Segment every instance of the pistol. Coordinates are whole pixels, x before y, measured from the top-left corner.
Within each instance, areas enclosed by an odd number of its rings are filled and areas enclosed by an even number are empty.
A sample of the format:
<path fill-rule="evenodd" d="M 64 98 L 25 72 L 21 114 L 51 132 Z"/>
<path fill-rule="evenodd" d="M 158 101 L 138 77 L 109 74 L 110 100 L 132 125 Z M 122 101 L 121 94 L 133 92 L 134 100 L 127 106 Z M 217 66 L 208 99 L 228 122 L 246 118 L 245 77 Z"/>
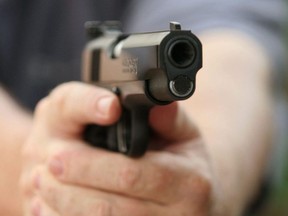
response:
<path fill-rule="evenodd" d="M 138 157 L 143 155 L 147 149 L 150 135 L 150 129 L 148 123 L 149 110 L 156 105 L 166 105 L 174 101 L 184 100 L 193 95 L 196 85 L 196 73 L 202 66 L 202 46 L 200 40 L 189 30 L 182 30 L 180 24 L 176 22 L 170 22 L 170 30 L 163 31 L 128 34 L 122 33 L 118 23 L 112 22 L 108 22 L 100 23 L 91 21 L 86 23 L 86 29 L 88 33 L 89 39 L 83 51 L 83 60 L 82 77 L 83 81 L 95 85 L 111 90 L 119 97 L 122 108 L 122 114 L 119 120 L 116 124 L 110 126 L 88 125 L 83 134 L 84 140 L 94 146 L 122 153 L 132 157 Z"/>

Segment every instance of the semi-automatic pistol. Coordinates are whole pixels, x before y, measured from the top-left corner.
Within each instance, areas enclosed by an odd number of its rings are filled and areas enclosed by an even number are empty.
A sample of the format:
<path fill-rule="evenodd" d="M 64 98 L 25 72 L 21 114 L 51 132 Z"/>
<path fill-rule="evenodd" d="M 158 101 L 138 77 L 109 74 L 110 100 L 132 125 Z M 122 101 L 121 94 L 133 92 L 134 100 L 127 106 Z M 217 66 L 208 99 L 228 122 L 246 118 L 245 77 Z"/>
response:
<path fill-rule="evenodd" d="M 92 22 L 87 22 L 86 27 L 90 39 L 85 47 L 83 54 L 83 81 L 109 89 L 119 96 L 122 107 L 122 114 L 119 121 L 115 124 L 110 126 L 88 125 L 84 133 L 84 139 L 93 145 L 126 154 L 133 157 L 137 157 L 143 155 L 148 147 L 150 131 L 148 121 L 149 110 L 156 105 L 166 105 L 174 101 L 183 100 L 187 99 L 194 93 L 196 85 L 196 73 L 202 66 L 202 46 L 200 40 L 189 30 L 182 30 L 180 24 L 176 22 L 170 22 L 170 30 L 153 32 L 129 34 L 125 34 L 120 31 L 118 25 L 113 22 L 100 23 Z"/>

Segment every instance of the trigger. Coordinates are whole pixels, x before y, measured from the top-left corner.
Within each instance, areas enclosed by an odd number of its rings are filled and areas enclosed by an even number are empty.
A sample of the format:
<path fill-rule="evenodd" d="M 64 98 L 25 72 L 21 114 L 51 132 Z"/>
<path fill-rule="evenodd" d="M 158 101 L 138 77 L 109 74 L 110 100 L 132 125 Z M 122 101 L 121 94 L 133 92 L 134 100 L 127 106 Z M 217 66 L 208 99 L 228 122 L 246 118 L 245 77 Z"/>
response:
<path fill-rule="evenodd" d="M 124 109 L 120 120 L 117 124 L 117 130 L 116 134 L 117 138 L 118 151 L 125 154 L 130 150 L 131 140 L 131 117 L 130 112 L 126 109 Z"/>

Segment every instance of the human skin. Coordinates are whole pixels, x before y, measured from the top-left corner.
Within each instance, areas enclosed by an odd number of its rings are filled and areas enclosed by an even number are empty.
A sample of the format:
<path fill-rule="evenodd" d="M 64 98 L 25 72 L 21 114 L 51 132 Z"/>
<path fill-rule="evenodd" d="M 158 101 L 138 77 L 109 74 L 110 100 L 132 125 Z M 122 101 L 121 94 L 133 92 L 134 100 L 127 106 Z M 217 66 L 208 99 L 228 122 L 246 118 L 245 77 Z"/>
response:
<path fill-rule="evenodd" d="M 18 141 L 18 147 L 23 147 L 23 168 L 21 180 L 21 189 L 23 193 L 23 199 L 13 203 L 3 199 L 7 205 L 15 208 L 15 214 L 8 215 L 20 215 L 18 210 L 23 202 L 24 215 L 70 215 L 114 215 L 198 215 L 240 215 L 244 208 L 254 197 L 260 184 L 271 145 L 271 112 L 272 104 L 271 100 L 270 77 L 272 71 L 267 56 L 259 44 L 248 36 L 238 32 L 224 29 L 202 33 L 201 40 L 204 46 L 204 66 L 197 78 L 197 89 L 195 95 L 189 100 L 167 106 L 154 108 L 150 113 L 149 122 L 155 134 L 151 139 L 151 149 L 141 158 L 133 159 L 120 154 L 90 147 L 81 140 L 81 133 L 86 124 L 95 123 L 104 125 L 113 123 L 118 119 L 121 111 L 118 99 L 108 91 L 81 83 L 67 83 L 60 86 L 38 104 L 32 122 L 27 117 L 24 122 L 26 131 Z M 7 182 L 6 189 L 14 188 L 20 171 L 15 169 L 14 184 Z M 15 109 L 23 115 L 27 116 L 19 109 Z M 16 165 L 22 162 L 15 160 Z M 8 131 L 15 130 L 12 126 Z M 98 102 L 105 97 L 104 102 Z M 0 176 L 2 180 L 8 177 Z M 15 189 L 15 195 L 20 192 Z M 29 133 L 26 139 L 27 129 Z M 4 156 L 9 159 L 9 155 Z"/>

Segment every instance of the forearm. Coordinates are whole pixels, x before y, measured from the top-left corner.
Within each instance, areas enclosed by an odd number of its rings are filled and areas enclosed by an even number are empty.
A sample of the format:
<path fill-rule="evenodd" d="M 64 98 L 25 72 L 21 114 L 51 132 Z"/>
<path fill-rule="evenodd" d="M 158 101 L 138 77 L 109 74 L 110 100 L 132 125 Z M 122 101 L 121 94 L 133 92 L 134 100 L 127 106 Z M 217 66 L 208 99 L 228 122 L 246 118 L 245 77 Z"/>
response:
<path fill-rule="evenodd" d="M 20 215 L 20 196 L 19 192 L 18 183 L 20 173 L 21 165 L 21 149 L 23 144 L 30 129 L 30 115 L 21 108 L 0 86 L 0 129 L 1 133 L 0 140 L 0 145 L 1 149 L 0 154 L 0 171 L 1 169 L 0 178 L 0 215 L 10 215 L 8 216 Z"/>
<path fill-rule="evenodd" d="M 212 164 L 215 172 L 216 186 L 216 196 L 221 200 L 220 209 L 222 204 L 226 204 L 231 211 L 228 215 L 237 215 L 246 204 L 251 200 L 260 184 L 271 143 L 272 120 L 271 119 L 271 95 L 269 82 L 271 71 L 268 59 L 258 44 L 248 37 L 229 30 L 204 33 L 201 38 L 204 46 L 204 67 L 199 73 L 197 80 L 197 91 L 191 100 L 183 103 L 184 107 L 198 124 L 205 140 L 207 144 L 207 148 L 211 156 Z"/>

